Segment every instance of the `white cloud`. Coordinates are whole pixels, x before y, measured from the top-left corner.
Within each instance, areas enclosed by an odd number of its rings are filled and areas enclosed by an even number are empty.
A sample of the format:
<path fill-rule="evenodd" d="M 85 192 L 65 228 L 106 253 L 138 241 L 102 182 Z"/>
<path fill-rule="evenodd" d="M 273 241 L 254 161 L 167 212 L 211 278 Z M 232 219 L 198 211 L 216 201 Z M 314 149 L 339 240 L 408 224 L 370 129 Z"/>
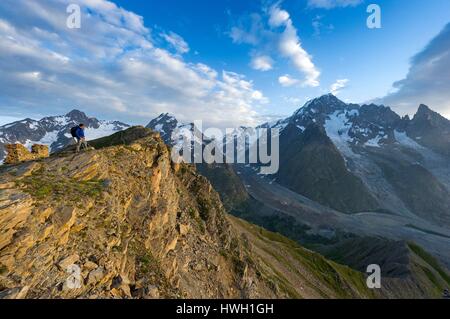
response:
<path fill-rule="evenodd" d="M 276 4 L 275 6 L 271 7 L 270 11 L 269 24 L 270 26 L 275 27 L 279 27 L 286 24 L 290 21 L 290 16 L 288 12 L 279 8 Z"/>
<path fill-rule="evenodd" d="M 351 7 L 356 6 L 362 3 L 365 0 L 308 0 L 308 6 L 310 7 L 319 8 L 330 9 L 338 7 Z"/>
<path fill-rule="evenodd" d="M 252 99 L 259 101 L 263 101 L 264 104 L 269 102 L 268 101 L 267 98 L 265 98 L 262 92 L 257 90 L 254 90 L 252 94 Z"/>
<path fill-rule="evenodd" d="M 238 43 L 239 44 L 244 43 L 256 45 L 258 43 L 258 39 L 254 34 L 246 32 L 246 31 L 237 27 L 233 27 L 230 32 L 229 34 L 232 39 L 234 43 Z"/>
<path fill-rule="evenodd" d="M 273 68 L 273 64 L 274 62 L 271 57 L 263 55 L 264 56 L 254 56 L 251 62 L 251 67 L 256 70 L 264 71 L 268 71 L 272 69 Z"/>
<path fill-rule="evenodd" d="M 280 8 L 278 4 L 272 6 L 263 10 L 263 16 L 255 13 L 240 19 L 236 26 L 232 27 L 229 35 L 232 39 L 234 43 L 240 44 L 245 43 L 257 48 L 251 52 L 252 59 L 251 66 L 257 69 L 256 67 L 254 52 L 256 51 L 258 56 L 266 56 L 270 55 L 274 58 L 274 48 L 276 48 L 277 58 L 284 58 L 293 64 L 297 71 L 303 74 L 305 78 L 301 84 L 304 86 L 316 87 L 320 85 L 320 72 L 313 63 L 311 55 L 303 48 L 298 33 L 288 12 Z M 269 69 L 269 64 L 265 63 L 265 68 Z"/>
<path fill-rule="evenodd" d="M 250 15 L 244 19 L 240 20 L 236 26 L 233 26 L 228 34 L 235 44 L 240 44 L 244 43 L 249 44 L 255 46 L 259 44 L 261 40 L 268 34 L 265 30 L 262 18 L 259 14 L 254 13 Z"/>
<path fill-rule="evenodd" d="M 206 124 L 224 127 L 239 125 L 254 125 L 258 107 L 268 101 L 261 91 L 255 89 L 253 82 L 236 73 L 217 71 L 204 64 L 185 61 L 183 57 L 158 47 L 142 18 L 106 0 L 50 0 L 34 1 L 20 0 L 15 2 L 1 1 L 0 40 L 0 107 L 25 114 L 48 113 L 64 113 L 69 106 L 77 105 L 82 110 L 125 121 L 130 120 L 146 121 L 159 113 L 166 112 L 177 114 L 181 121 L 203 120 Z M 83 11 L 82 28 L 76 31 L 66 28 L 66 5 L 73 2 L 79 3 L 84 11 L 88 8 L 90 13 Z M 183 45 L 172 33 L 168 33 L 169 39 L 177 39 L 172 44 L 177 46 L 179 53 L 187 50 L 188 46 Z"/>
<path fill-rule="evenodd" d="M 330 88 L 330 92 L 334 95 L 338 95 L 342 89 L 346 87 L 349 81 L 348 79 L 339 79 L 334 83 L 332 84 Z"/>
<path fill-rule="evenodd" d="M 305 75 L 305 80 L 303 83 L 305 86 L 316 87 L 320 85 L 319 81 L 320 73 L 312 61 L 312 57 L 306 52 L 302 46 L 301 41 L 297 33 L 297 30 L 294 26 L 292 21 L 289 17 L 289 15 L 286 11 L 282 10 L 277 6 L 273 6 L 269 11 L 270 17 L 273 25 L 284 26 L 284 30 L 280 36 L 279 45 L 279 50 L 282 56 L 289 58 L 292 63 L 297 69 L 297 70 Z"/>
<path fill-rule="evenodd" d="M 190 51 L 189 45 L 186 42 L 181 36 L 173 32 L 168 32 L 170 33 L 161 33 L 161 35 L 178 53 L 183 54 L 184 54 Z"/>
<path fill-rule="evenodd" d="M 286 87 L 290 87 L 295 85 L 299 83 L 300 81 L 297 79 L 290 77 L 292 76 L 287 75 L 283 75 L 278 78 L 278 82 L 283 86 Z"/>
<path fill-rule="evenodd" d="M 377 103 L 384 103 L 391 106 L 402 115 L 407 114 L 411 115 L 415 113 L 419 104 L 426 104 L 432 109 L 440 113 L 450 119 L 450 22 L 444 28 L 423 50 L 411 59 L 411 65 L 407 76 L 402 80 L 394 83 L 392 92 L 383 98 L 376 100 Z"/>

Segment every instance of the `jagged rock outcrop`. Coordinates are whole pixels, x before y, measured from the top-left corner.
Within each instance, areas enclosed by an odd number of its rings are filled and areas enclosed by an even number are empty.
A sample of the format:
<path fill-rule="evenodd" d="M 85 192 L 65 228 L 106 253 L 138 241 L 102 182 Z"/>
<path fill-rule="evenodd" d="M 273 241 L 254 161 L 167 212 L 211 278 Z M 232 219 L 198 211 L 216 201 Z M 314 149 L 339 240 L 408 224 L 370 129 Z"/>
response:
<path fill-rule="evenodd" d="M 413 119 L 412 119 L 407 127 L 407 134 L 419 144 L 423 146 L 431 149 L 446 156 L 450 156 L 450 121 L 438 113 L 433 111 L 428 106 L 421 104 L 419 108 Z"/>
<path fill-rule="evenodd" d="M 36 144 L 32 145 L 31 153 L 27 148 L 20 144 L 7 144 L 6 147 L 7 155 L 4 161 L 4 164 L 17 164 L 22 162 L 45 158 L 49 156 L 49 150 L 47 146 L 43 145 Z"/>

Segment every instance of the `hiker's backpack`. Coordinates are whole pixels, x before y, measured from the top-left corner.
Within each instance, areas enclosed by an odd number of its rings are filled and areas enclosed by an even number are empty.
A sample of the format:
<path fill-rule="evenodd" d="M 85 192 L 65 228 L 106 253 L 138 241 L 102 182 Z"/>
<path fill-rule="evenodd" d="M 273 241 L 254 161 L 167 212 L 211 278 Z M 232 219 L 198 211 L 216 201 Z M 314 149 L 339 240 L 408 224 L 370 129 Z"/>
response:
<path fill-rule="evenodd" d="M 78 126 L 74 126 L 76 127 L 72 127 L 70 131 L 72 136 L 72 137 L 76 138 L 77 137 L 76 132 L 78 130 Z"/>

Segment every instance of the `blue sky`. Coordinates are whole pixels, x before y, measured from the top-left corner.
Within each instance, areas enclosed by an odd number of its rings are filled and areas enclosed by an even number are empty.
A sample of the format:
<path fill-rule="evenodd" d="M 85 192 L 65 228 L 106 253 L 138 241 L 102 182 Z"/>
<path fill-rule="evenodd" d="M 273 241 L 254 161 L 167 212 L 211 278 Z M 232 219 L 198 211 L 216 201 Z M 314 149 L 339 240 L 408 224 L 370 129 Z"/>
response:
<path fill-rule="evenodd" d="M 282 101 L 284 96 L 303 100 L 327 92 L 336 79 L 349 78 L 348 89 L 341 92 L 341 97 L 355 102 L 363 102 L 386 95 L 394 82 L 405 77 L 408 71 L 410 58 L 421 50 L 450 20 L 450 2 L 445 0 L 411 0 L 360 1 L 360 5 L 331 8 L 312 7 L 307 1 L 282 1 L 280 7 L 289 12 L 304 47 L 313 58 L 314 62 L 321 71 L 321 87 L 313 90 L 305 88 L 292 87 L 288 89 L 280 89 L 277 79 L 279 75 L 287 74 L 298 76 L 289 61 L 278 61 L 272 72 L 265 73 L 257 72 L 250 67 L 249 51 L 253 49 L 250 45 L 237 45 L 230 41 L 229 33 L 231 28 L 254 12 L 263 16 L 262 9 L 275 2 L 255 1 L 212 1 L 203 0 L 191 2 L 175 0 L 161 1 L 149 1 L 144 4 L 138 0 L 122 0 L 114 2 L 143 16 L 148 20 L 172 30 L 181 35 L 191 46 L 190 58 L 205 61 L 216 68 L 226 67 L 242 71 L 277 102 Z M 378 3 L 382 10 L 382 28 L 377 31 L 366 28 L 366 20 L 369 15 L 365 10 L 370 3 Z M 292 104 L 274 111 L 274 113 L 291 113 Z M 316 32 L 312 22 L 318 19 L 320 23 L 320 35 Z"/>
<path fill-rule="evenodd" d="M 419 103 L 424 103 L 450 117 L 448 73 L 441 71 L 449 69 L 449 34 L 443 31 L 450 20 L 450 0 L 382 0 L 369 2 L 361 0 L 288 0 L 276 2 L 265 0 L 246 1 L 230 0 L 213 1 L 199 0 L 194 1 L 86 0 L 40 0 L 32 4 L 25 0 L 5 0 L 0 3 L 1 74 L 0 79 L 0 116 L 29 117 L 63 113 L 75 107 L 95 116 L 135 123 L 146 122 L 165 110 L 185 121 L 202 119 L 215 126 L 254 125 L 274 117 L 289 115 L 309 99 L 332 91 L 345 101 L 361 103 L 373 100 L 390 105 L 401 114 L 413 114 Z M 82 10 L 80 30 L 69 30 L 65 25 L 67 14 L 64 9 L 71 3 L 78 3 Z M 371 2 L 381 6 L 382 29 L 370 29 L 366 27 L 367 7 Z M 437 39 L 436 50 L 429 49 L 432 39 Z M 431 61 L 438 61 L 433 68 L 429 67 Z"/>

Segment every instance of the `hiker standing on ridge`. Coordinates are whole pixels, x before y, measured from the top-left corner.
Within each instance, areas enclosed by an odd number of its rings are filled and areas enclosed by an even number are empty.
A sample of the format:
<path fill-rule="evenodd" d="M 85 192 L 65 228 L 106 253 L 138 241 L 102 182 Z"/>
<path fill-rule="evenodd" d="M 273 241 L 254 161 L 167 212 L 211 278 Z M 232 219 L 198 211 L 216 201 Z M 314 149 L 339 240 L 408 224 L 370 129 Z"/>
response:
<path fill-rule="evenodd" d="M 82 145 L 83 145 L 85 150 L 87 149 L 87 143 L 85 137 L 84 128 L 85 130 L 85 125 L 83 124 L 79 124 L 79 125 L 74 127 L 71 129 L 71 133 L 72 137 L 76 140 L 76 153 L 79 153 Z"/>

